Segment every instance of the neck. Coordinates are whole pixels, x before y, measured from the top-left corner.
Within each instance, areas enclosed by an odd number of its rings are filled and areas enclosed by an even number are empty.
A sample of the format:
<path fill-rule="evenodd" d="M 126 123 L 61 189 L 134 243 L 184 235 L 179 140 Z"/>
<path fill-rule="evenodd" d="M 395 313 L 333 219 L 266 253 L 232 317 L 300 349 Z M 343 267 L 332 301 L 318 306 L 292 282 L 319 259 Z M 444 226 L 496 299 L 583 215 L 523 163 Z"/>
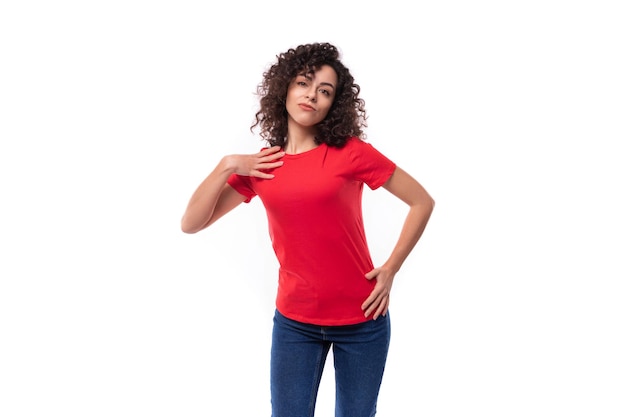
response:
<path fill-rule="evenodd" d="M 318 146 L 315 140 L 315 133 L 314 129 L 301 129 L 295 130 L 290 128 L 284 146 L 284 151 L 288 154 L 296 154 L 304 152 L 315 148 Z"/>
<path fill-rule="evenodd" d="M 317 147 L 319 145 L 312 139 L 305 141 L 298 141 L 291 139 L 293 138 L 288 138 L 284 145 L 284 151 L 288 154 L 297 154 L 311 150 Z"/>

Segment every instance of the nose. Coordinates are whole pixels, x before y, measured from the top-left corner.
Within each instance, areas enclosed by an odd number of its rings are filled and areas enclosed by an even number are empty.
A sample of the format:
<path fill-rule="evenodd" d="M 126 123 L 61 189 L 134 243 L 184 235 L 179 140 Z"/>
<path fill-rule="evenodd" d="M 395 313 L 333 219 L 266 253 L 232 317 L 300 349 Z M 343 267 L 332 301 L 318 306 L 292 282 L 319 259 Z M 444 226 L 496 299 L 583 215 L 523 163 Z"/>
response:
<path fill-rule="evenodd" d="M 313 87 L 307 92 L 306 98 L 313 102 L 316 102 L 316 98 L 317 90 L 315 86 L 311 86 Z"/>

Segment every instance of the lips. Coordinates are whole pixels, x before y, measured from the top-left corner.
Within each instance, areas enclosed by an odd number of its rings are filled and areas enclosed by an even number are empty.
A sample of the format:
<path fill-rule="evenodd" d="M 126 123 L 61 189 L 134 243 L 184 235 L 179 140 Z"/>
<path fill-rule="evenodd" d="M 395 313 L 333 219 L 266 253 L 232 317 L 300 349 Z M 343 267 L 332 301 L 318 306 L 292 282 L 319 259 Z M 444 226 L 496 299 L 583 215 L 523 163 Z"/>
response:
<path fill-rule="evenodd" d="M 302 103 L 298 105 L 300 106 L 299 107 L 306 111 L 315 111 L 315 107 L 314 109 L 312 106 Z"/>

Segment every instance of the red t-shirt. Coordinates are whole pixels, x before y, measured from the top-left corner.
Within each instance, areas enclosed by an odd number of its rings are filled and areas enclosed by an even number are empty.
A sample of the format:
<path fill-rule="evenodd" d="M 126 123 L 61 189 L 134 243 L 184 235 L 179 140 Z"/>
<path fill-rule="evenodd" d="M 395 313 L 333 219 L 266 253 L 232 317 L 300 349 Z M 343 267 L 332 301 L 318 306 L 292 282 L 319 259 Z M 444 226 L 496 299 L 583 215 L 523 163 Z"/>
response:
<path fill-rule="evenodd" d="M 363 276 L 374 267 L 367 244 L 362 217 L 362 199 L 363 183 L 373 190 L 384 184 L 394 172 L 396 165 L 371 145 L 357 138 L 351 138 L 343 148 L 329 147 L 325 143 L 307 152 L 283 156 L 284 165 L 271 171 L 276 176 L 269 180 L 246 176 L 232 175 L 227 182 L 249 201 L 257 194 L 266 208 L 270 238 L 280 266 L 279 271 L 276 307 L 284 316 L 302 322 L 320 325 L 346 325 L 367 321 L 361 306 L 376 284 Z"/>

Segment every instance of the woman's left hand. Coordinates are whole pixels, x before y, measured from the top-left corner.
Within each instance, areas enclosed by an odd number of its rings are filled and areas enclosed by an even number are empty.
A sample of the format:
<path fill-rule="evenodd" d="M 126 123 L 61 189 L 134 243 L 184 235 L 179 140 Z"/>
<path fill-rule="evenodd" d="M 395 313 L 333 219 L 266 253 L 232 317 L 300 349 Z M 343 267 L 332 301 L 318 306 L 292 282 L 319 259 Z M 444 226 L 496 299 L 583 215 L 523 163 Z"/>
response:
<path fill-rule="evenodd" d="M 365 278 L 369 280 L 376 279 L 375 287 L 369 296 L 364 302 L 361 307 L 366 317 L 368 317 L 373 314 L 373 319 L 375 320 L 380 316 L 386 316 L 389 306 L 391 289 L 395 273 L 384 267 L 378 267 L 365 274 Z"/>

